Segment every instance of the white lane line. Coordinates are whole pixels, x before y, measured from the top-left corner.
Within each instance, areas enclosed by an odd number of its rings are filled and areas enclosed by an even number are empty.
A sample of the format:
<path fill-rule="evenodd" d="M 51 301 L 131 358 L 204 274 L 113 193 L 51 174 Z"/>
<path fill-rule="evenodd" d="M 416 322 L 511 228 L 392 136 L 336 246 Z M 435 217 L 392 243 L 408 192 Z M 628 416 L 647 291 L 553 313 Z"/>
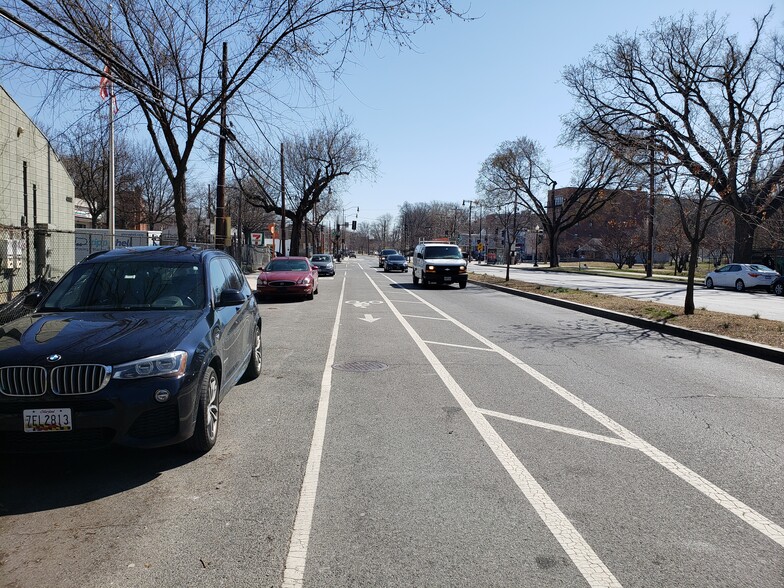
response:
<path fill-rule="evenodd" d="M 430 341 L 425 340 L 424 342 L 429 345 L 438 345 L 445 346 L 454 347 L 472 350 L 481 351 L 495 352 L 495 350 L 484 347 L 479 347 L 463 345 L 447 343 L 444 342 Z"/>
<path fill-rule="evenodd" d="M 435 317 L 424 316 L 412 315 L 407 314 L 405 315 L 401 315 L 407 318 L 424 319 L 429 320 L 446 321 L 450 320 L 445 318 Z"/>
<path fill-rule="evenodd" d="M 448 315 L 413 292 L 407 292 L 447 319 L 480 342 L 496 351 L 512 363 L 583 412 L 638 449 L 657 463 L 692 486 L 697 490 L 778 544 L 784 547 L 784 528 L 674 459 L 636 435 L 612 419 L 505 350 Z"/>
<path fill-rule="evenodd" d="M 629 448 L 637 449 L 633 444 L 625 440 L 591 433 L 584 431 L 538 421 L 485 409 L 477 408 L 479 412 L 485 415 L 507 420 L 549 430 L 556 432 L 564 433 Z"/>
<path fill-rule="evenodd" d="M 337 310 L 321 385 L 321 390 L 311 446 L 301 489 L 299 502 L 291 536 L 283 577 L 282 588 L 297 588 L 302 586 L 312 522 L 324 443 L 331 388 L 332 373 L 343 303 L 346 281 L 344 277 L 338 302 Z"/>
<path fill-rule="evenodd" d="M 394 304 L 401 303 L 420 304 L 421 304 L 421 302 L 416 300 L 391 300 Z"/>
<path fill-rule="evenodd" d="M 615 577 L 549 496 L 475 406 L 471 400 L 443 365 L 402 315 L 391 303 L 368 275 L 369 280 L 389 305 L 392 311 L 439 376 L 472 423 L 553 535 L 590 586 L 606 588 L 620 587 L 621 585 Z"/>

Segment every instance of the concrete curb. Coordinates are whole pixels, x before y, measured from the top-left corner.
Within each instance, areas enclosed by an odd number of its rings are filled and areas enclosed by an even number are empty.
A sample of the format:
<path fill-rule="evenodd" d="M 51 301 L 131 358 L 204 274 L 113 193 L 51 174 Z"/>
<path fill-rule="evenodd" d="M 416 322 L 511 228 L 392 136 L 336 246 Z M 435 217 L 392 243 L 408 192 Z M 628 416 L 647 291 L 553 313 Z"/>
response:
<path fill-rule="evenodd" d="M 536 301 L 635 326 L 644 329 L 654 331 L 731 351 L 752 357 L 784 365 L 784 349 L 753 343 L 713 334 L 684 328 L 630 315 L 537 294 L 518 290 L 504 286 L 469 279 L 469 283 Z"/>

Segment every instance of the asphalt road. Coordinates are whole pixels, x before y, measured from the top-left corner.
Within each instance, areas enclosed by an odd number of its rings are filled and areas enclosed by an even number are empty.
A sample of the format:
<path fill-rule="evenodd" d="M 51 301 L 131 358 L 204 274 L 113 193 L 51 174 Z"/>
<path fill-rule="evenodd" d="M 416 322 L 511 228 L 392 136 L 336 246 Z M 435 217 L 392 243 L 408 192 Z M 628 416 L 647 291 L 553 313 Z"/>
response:
<path fill-rule="evenodd" d="M 334 278 L 322 279 L 315 301 L 274 301 L 262 303 L 264 365 L 261 379 L 236 387 L 221 406 L 221 429 L 216 449 L 197 460 L 175 449 L 2 459 L 0 466 L 0 583 L 4 586 L 123 587 L 238 586 L 580 586 L 673 587 L 745 586 L 780 588 L 784 585 L 784 452 L 782 366 L 478 287 L 414 287 L 409 274 L 383 274 L 369 258 L 349 259 Z"/>
<path fill-rule="evenodd" d="M 685 300 L 686 284 L 663 281 L 633 279 L 611 276 L 537 270 L 527 264 L 510 267 L 510 278 L 535 283 L 581 289 L 588 291 L 662 303 L 682 307 Z M 784 297 L 778 297 L 760 289 L 742 292 L 737 292 L 730 289 L 707 289 L 700 283 L 695 285 L 694 298 L 696 307 L 713 311 L 750 316 L 756 314 L 765 319 L 784 321 Z M 469 269 L 473 272 L 502 276 L 506 275 L 506 267 L 501 265 L 487 265 L 471 263 Z"/>

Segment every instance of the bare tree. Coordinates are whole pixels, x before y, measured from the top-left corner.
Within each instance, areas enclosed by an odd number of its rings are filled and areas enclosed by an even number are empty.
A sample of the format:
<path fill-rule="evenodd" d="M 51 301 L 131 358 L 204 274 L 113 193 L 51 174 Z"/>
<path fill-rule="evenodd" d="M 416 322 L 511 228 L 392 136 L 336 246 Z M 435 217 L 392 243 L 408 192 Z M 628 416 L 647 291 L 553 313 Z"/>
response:
<path fill-rule="evenodd" d="M 307 135 L 296 136 L 284 145 L 283 165 L 285 182 L 284 187 L 286 202 L 284 207 L 281 199 L 280 176 L 272 171 L 280 168 L 280 153 L 270 148 L 257 158 L 244 149 L 235 150 L 231 164 L 239 188 L 249 204 L 286 217 L 292 223 L 290 251 L 292 255 L 298 255 L 301 229 L 307 216 L 317 205 L 333 184 L 352 175 L 371 177 L 375 174 L 376 164 L 369 145 L 359 134 L 351 129 L 351 121 L 344 116 L 340 116 L 333 122 L 323 124 L 322 128 L 313 131 Z"/>
<path fill-rule="evenodd" d="M 555 184 L 547 172 L 547 165 L 540 145 L 525 136 L 513 141 L 504 142 L 481 166 L 476 189 L 487 194 L 490 200 L 499 201 L 493 194 L 505 194 L 517 201 L 522 209 L 535 216 L 549 239 L 550 267 L 558 267 L 558 243 L 561 235 L 602 208 L 619 193 L 627 189 L 637 174 L 635 169 L 603 147 L 590 146 L 579 162 L 577 170 L 574 175 L 572 187 L 555 190 Z"/>
<path fill-rule="evenodd" d="M 443 14 L 460 16 L 448 0 L 420 0 L 412 3 L 399 0 L 334 0 L 298 2 L 287 0 L 226 0 L 218 3 L 207 0 L 120 0 L 114 4 L 92 0 L 45 0 L 36 4 L 20 0 L 10 0 L 0 9 L 2 33 L 19 38 L 12 46 L 15 54 L 0 57 L 10 67 L 26 66 L 39 77 L 48 71 L 52 89 L 59 83 L 61 91 L 72 78 L 84 89 L 95 91 L 96 74 L 107 64 L 110 78 L 128 93 L 137 108 L 172 186 L 179 243 L 187 244 L 186 207 L 186 174 L 199 139 L 213 126 L 223 106 L 238 96 L 262 89 L 268 97 L 274 76 L 295 74 L 314 81 L 312 65 L 316 62 L 331 66 L 337 74 L 353 46 L 382 37 L 405 47 L 409 45 L 411 35 Z M 224 41 L 231 46 L 225 88 L 221 82 Z M 111 17 L 106 11 L 111 5 L 118 9 Z"/>
<path fill-rule="evenodd" d="M 639 154 L 652 150 L 687 170 L 731 209 L 735 222 L 734 260 L 750 261 L 756 227 L 784 205 L 784 169 L 782 109 L 784 102 L 784 55 L 780 38 L 766 36 L 773 9 L 754 21 L 755 31 L 751 40 L 744 44 L 726 31 L 726 21 L 712 13 L 699 20 L 695 14 L 660 19 L 648 31 L 614 36 L 579 64 L 565 69 L 564 78 L 578 104 L 566 120 L 573 136 L 581 135 L 639 162 Z"/>
<path fill-rule="evenodd" d="M 682 230 L 689 244 L 687 289 L 684 304 L 684 314 L 689 315 L 693 314 L 695 309 L 694 300 L 694 281 L 701 243 L 708 233 L 709 228 L 720 213 L 722 209 L 716 205 L 717 195 L 698 179 L 687 173 L 680 173 L 677 167 L 671 167 L 665 177 L 672 195 L 672 201 L 675 205 L 680 218 Z"/>
<path fill-rule="evenodd" d="M 97 126 L 87 118 L 79 124 L 72 127 L 71 132 L 60 136 L 57 141 L 58 145 L 58 150 L 62 156 L 64 164 L 75 185 L 75 195 L 84 202 L 90 214 L 92 228 L 98 227 L 100 217 L 105 213 L 108 207 L 108 196 L 105 189 L 107 161 L 107 143 L 103 134 Z"/>
<path fill-rule="evenodd" d="M 142 219 L 150 231 L 161 225 L 169 225 L 174 219 L 174 197 L 166 173 L 153 150 L 138 145 L 133 148 L 133 157 L 137 180 L 137 184 L 142 207 Z"/>

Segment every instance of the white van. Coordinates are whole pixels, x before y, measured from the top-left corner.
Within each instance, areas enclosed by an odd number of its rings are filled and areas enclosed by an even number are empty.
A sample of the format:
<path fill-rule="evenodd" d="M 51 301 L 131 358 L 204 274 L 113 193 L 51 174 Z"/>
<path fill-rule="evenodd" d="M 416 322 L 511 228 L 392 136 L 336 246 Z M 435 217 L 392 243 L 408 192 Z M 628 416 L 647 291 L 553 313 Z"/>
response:
<path fill-rule="evenodd" d="M 422 241 L 415 247 L 412 266 L 413 283 L 418 285 L 421 280 L 423 286 L 430 284 L 448 284 L 457 283 L 461 289 L 467 286 L 467 264 L 458 245 L 445 241 Z"/>

